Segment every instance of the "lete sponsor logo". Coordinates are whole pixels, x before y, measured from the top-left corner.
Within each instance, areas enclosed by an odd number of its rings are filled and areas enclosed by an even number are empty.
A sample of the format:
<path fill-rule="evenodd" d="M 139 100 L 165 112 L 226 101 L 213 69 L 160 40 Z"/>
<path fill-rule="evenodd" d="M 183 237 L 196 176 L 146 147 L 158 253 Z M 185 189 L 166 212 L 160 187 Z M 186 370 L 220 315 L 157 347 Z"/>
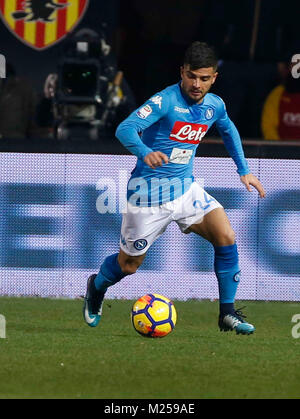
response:
<path fill-rule="evenodd" d="M 198 144 L 202 139 L 206 133 L 209 125 L 190 123 L 180 121 L 176 121 L 173 127 L 169 138 L 176 141 L 193 144 Z"/>

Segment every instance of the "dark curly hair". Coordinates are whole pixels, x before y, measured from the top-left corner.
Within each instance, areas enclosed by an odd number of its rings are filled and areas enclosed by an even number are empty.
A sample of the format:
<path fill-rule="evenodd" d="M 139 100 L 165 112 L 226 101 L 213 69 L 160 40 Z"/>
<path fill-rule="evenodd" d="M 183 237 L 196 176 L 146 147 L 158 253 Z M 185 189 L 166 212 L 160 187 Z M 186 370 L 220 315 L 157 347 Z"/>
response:
<path fill-rule="evenodd" d="M 214 48 L 210 46 L 205 42 L 195 41 L 188 47 L 185 53 L 184 58 L 184 64 L 190 65 L 191 70 L 195 70 L 201 68 L 207 68 L 212 67 L 216 70 L 217 69 L 218 61 Z"/>

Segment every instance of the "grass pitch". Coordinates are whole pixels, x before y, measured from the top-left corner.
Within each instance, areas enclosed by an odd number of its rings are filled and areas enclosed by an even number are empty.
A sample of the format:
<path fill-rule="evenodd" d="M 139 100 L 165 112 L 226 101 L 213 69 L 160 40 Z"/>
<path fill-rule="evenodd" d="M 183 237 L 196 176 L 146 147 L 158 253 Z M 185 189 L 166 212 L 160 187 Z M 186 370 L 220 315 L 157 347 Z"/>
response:
<path fill-rule="evenodd" d="M 169 336 L 161 339 L 144 338 L 135 332 L 131 324 L 130 311 L 133 302 L 123 300 L 105 301 L 103 317 L 99 326 L 93 329 L 84 324 L 82 317 L 82 301 L 32 298 L 11 298 L 1 297 L 0 302 L 0 313 L 6 317 L 6 339 L 0 339 L 0 398 L 88 398 L 111 399 L 193 399 L 218 398 L 300 398 L 300 372 L 299 363 L 300 339 L 292 338 L 292 316 L 300 312 L 300 304 L 275 302 L 237 302 L 236 307 L 247 305 L 245 311 L 251 323 L 255 324 L 257 330 L 254 335 L 246 336 L 237 335 L 233 332 L 220 332 L 217 326 L 218 302 L 200 301 L 174 302 L 178 316 L 176 328 Z"/>

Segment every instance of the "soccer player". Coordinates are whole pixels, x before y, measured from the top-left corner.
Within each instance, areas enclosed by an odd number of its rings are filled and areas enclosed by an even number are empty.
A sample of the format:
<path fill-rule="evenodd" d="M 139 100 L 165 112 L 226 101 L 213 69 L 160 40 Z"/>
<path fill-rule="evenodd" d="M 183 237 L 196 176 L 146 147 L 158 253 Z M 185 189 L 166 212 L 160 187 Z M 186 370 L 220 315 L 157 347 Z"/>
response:
<path fill-rule="evenodd" d="M 127 275 L 134 274 L 141 265 L 150 246 L 163 233 L 170 222 L 175 221 L 183 233 L 195 233 L 209 241 L 214 247 L 214 269 L 218 282 L 220 309 L 218 325 L 222 331 L 234 330 L 238 333 L 249 334 L 254 333 L 254 326 L 245 321 L 241 312 L 235 309 L 234 304 L 237 288 L 240 281 L 240 271 L 237 246 L 234 233 L 223 207 L 198 184 L 194 180 L 192 173 L 196 149 L 211 125 L 215 123 L 230 155 L 235 162 L 240 179 L 249 192 L 252 185 L 263 199 L 266 195 L 260 182 L 249 170 L 237 129 L 227 114 L 225 105 L 221 98 L 208 92 L 217 78 L 217 59 L 213 49 L 205 43 L 196 41 L 190 45 L 186 51 L 181 72 L 181 82 L 168 87 L 152 97 L 119 125 L 115 135 L 126 148 L 137 157 L 137 163 L 128 183 L 127 192 L 127 207 L 122 219 L 120 246 L 120 252 L 109 256 L 103 261 L 99 273 L 91 275 L 88 280 L 83 312 L 86 323 L 92 327 L 97 326 L 101 318 L 103 301 L 106 290 Z"/>

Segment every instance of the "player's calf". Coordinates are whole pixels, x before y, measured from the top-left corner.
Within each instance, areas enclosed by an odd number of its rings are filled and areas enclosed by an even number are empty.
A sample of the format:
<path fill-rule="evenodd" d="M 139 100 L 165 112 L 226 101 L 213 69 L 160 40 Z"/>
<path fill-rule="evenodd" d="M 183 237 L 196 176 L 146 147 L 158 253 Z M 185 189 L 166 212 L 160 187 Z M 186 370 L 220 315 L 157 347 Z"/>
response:
<path fill-rule="evenodd" d="M 125 275 L 130 275 L 134 274 L 141 265 L 146 255 L 145 253 L 141 255 L 137 256 L 135 256 L 127 255 L 124 251 L 120 250 L 119 256 L 118 259 L 119 265 L 122 271 Z"/>
<path fill-rule="evenodd" d="M 88 280 L 83 310 L 84 318 L 85 322 L 91 327 L 96 327 L 99 323 L 101 318 L 103 301 L 107 288 L 115 284 L 128 274 L 123 272 L 118 261 L 118 254 L 114 254 L 106 258 L 101 266 L 99 273 L 90 276 Z"/>

